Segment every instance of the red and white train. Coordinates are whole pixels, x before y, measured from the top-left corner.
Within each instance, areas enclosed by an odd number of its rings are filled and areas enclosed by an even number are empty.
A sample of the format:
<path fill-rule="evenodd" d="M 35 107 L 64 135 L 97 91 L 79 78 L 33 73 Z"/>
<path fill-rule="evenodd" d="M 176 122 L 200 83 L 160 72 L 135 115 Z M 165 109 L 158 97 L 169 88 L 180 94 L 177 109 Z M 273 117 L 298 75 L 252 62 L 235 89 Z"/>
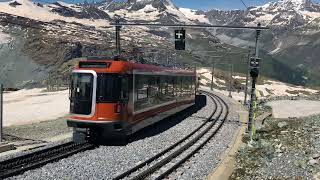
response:
<path fill-rule="evenodd" d="M 194 71 L 143 64 L 127 62 L 128 61 L 100 60 L 89 59 L 80 62 L 72 73 L 70 89 L 70 116 L 67 121 L 68 126 L 74 128 L 73 139 L 78 142 L 82 141 L 89 137 L 93 138 L 106 139 L 118 137 L 125 137 L 136 132 L 141 129 L 189 107 L 195 104 L 196 86 L 196 72 Z"/>

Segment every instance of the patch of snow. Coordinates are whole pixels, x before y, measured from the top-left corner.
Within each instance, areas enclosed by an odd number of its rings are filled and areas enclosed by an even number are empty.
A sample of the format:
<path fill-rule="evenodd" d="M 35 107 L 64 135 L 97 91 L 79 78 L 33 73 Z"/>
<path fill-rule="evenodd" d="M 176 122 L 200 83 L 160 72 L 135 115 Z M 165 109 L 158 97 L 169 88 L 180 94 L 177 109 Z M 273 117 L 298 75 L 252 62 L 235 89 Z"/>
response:
<path fill-rule="evenodd" d="M 82 7 L 81 9 L 81 7 L 74 4 L 70 4 L 62 1 L 58 1 L 56 2 L 65 7 L 67 7 L 77 12 L 81 12 Z"/>
<path fill-rule="evenodd" d="M 179 21 L 184 22 L 190 22 L 190 20 L 180 11 L 173 6 L 166 6 L 167 10 L 167 12 L 176 16 L 177 16 Z"/>
<path fill-rule="evenodd" d="M 50 11 L 52 9 L 48 6 L 45 6 L 41 7 L 36 5 L 35 3 L 30 0 L 16 0 L 18 3 L 23 4 L 15 7 L 13 7 L 8 4 L 15 1 L 5 2 L 0 2 L 0 12 L 2 12 L 18 16 L 20 16 L 28 18 L 45 22 L 49 22 L 55 20 L 60 20 L 68 22 L 75 22 L 86 25 L 90 26 L 94 26 L 98 27 L 103 26 L 108 26 L 110 23 L 105 20 L 101 19 L 102 20 L 81 19 L 76 18 L 72 17 L 65 17 L 58 14 Z"/>
<path fill-rule="evenodd" d="M 299 86 L 295 86 L 288 84 L 276 81 L 269 80 L 264 82 L 264 84 L 262 84 L 256 85 L 256 93 L 258 98 L 260 99 L 264 99 L 269 97 L 284 96 L 294 96 L 301 95 L 316 94 L 320 92 L 317 90 L 306 88 Z M 211 80 L 212 76 L 211 75 L 211 69 L 206 68 L 202 68 L 197 70 L 198 74 L 205 77 L 200 80 L 201 86 L 204 88 L 210 88 Z M 244 96 L 244 92 L 232 92 L 232 96 L 237 100 L 242 100 L 243 102 Z M 226 88 L 226 86 L 220 84 L 219 82 L 223 82 L 225 84 L 226 82 L 215 77 L 214 77 L 213 81 L 215 85 L 222 88 Z M 220 90 L 218 91 L 226 95 L 229 95 L 229 91 L 227 89 L 225 90 Z M 236 79 L 240 79 L 244 80 L 245 78 L 246 77 L 236 76 L 232 76 Z"/>
<path fill-rule="evenodd" d="M 46 89 L 30 89 L 28 90 L 24 89 L 14 92 L 4 93 L 4 120 L 4 126 L 8 126 L 29 124 L 49 120 L 51 120 L 66 116 L 69 112 L 69 107 L 68 90 L 55 92 L 42 92 Z"/>
<path fill-rule="evenodd" d="M 0 44 L 5 44 L 9 42 L 10 42 L 11 38 L 11 36 L 10 35 L 0 31 Z"/>
<path fill-rule="evenodd" d="M 232 92 L 231 95 L 232 95 L 232 99 L 235 99 L 237 101 L 244 101 L 244 92 Z M 212 91 L 220 93 L 226 96 L 229 96 L 229 91 L 225 90 L 221 90 L 215 89 Z M 200 86 L 201 89 L 206 89 L 204 90 L 210 91 L 210 88 L 205 86 Z"/>
<path fill-rule="evenodd" d="M 129 20 L 142 20 L 153 21 L 157 20 L 159 15 L 160 15 L 160 12 L 155 8 L 151 5 L 146 5 L 144 8 L 137 11 L 130 11 L 130 12 L 126 9 L 117 10 L 113 12 L 106 11 L 104 11 L 110 15 L 110 17 L 114 17 L 116 15 Z"/>
<path fill-rule="evenodd" d="M 299 46 L 304 46 L 310 43 L 308 40 L 303 40 L 299 42 L 296 44 Z"/>
<path fill-rule="evenodd" d="M 139 10 L 140 11 L 148 12 L 158 10 L 155 8 L 150 4 L 146 5 L 143 9 Z"/>
<path fill-rule="evenodd" d="M 202 68 L 198 70 L 197 69 L 197 73 L 200 75 L 204 76 L 207 79 L 201 79 L 200 82 L 201 83 L 205 85 L 210 84 L 211 84 L 212 74 L 211 75 L 211 70 L 205 69 L 206 68 Z M 216 86 L 221 87 L 225 87 L 227 86 L 220 84 L 223 83 L 225 84 L 226 82 L 223 80 L 215 77 L 213 77 L 213 82 Z M 220 82 L 222 83 L 219 83 Z"/>
<path fill-rule="evenodd" d="M 208 18 L 205 17 L 205 15 L 198 15 L 196 14 L 196 10 L 194 10 L 187 8 L 179 8 L 179 11 L 183 13 L 188 19 L 193 21 L 198 20 L 200 22 L 204 23 L 211 24 Z"/>
<path fill-rule="evenodd" d="M 237 79 L 246 80 L 246 77 L 238 76 L 233 76 L 234 79 Z"/>
<path fill-rule="evenodd" d="M 275 118 L 280 118 L 299 117 L 304 117 L 317 114 L 320 114 L 320 101 L 300 100 L 278 100 L 280 101 L 275 101 L 269 102 L 265 105 L 272 107 L 272 113 Z"/>
<path fill-rule="evenodd" d="M 294 93 L 292 94 L 288 92 L 292 91 L 301 92 L 299 93 L 300 95 L 304 94 L 302 92 L 307 92 L 311 94 L 315 94 L 319 92 L 316 90 L 311 89 L 302 87 L 300 86 L 292 86 L 281 82 L 268 80 L 266 84 L 256 86 L 257 90 L 262 91 L 267 91 L 267 90 L 271 92 L 273 96 L 294 96 L 298 95 Z"/>
<path fill-rule="evenodd" d="M 240 47 L 254 46 L 254 42 L 250 41 L 248 41 L 241 39 L 237 37 L 232 37 L 228 36 L 225 34 L 220 34 L 216 36 L 223 42 L 227 44 L 229 44 Z"/>
<path fill-rule="evenodd" d="M 269 54 L 274 54 L 278 53 L 281 49 L 282 43 L 284 42 L 280 42 L 275 49 L 269 52 Z"/>
<path fill-rule="evenodd" d="M 264 15 L 256 17 L 256 19 L 250 23 L 255 24 L 257 24 L 259 22 L 265 25 L 269 24 L 270 21 L 273 20 L 276 15 L 270 14 L 264 14 Z"/>

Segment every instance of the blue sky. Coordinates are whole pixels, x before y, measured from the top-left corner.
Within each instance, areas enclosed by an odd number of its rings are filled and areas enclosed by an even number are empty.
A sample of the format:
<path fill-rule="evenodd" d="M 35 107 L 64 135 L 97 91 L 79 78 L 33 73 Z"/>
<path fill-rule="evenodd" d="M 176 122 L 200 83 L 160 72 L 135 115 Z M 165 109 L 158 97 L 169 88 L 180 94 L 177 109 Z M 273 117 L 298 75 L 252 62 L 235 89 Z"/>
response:
<path fill-rule="evenodd" d="M 242 4 L 241 0 L 173 0 L 173 1 L 177 6 L 182 7 L 186 7 L 196 9 L 201 9 L 205 10 L 212 9 L 243 9 L 246 7 Z M 268 2 L 268 0 L 243 0 L 244 3 L 248 6 L 259 5 L 264 4 Z"/>
<path fill-rule="evenodd" d="M 193 9 L 199 9 L 203 10 L 218 9 L 226 10 L 231 9 L 245 9 L 245 7 L 242 3 L 241 0 L 171 0 L 179 7 L 185 7 Z M 244 3 L 248 6 L 254 6 L 266 4 L 268 2 L 273 1 L 277 1 L 275 0 L 243 0 Z M 71 3 L 75 3 L 84 2 L 85 0 L 60 0 L 66 2 Z M 46 2 L 55 2 L 59 0 L 56 0 L 35 0 L 33 1 Z M 315 2 L 319 2 L 320 4 L 320 0 L 312 0 Z M 94 1 L 94 0 L 87 0 L 89 2 Z M 124 0 L 114 0 L 117 1 L 126 1 Z M 99 1 L 100 0 L 96 0 L 95 1 Z M 0 0 L 0 1 L 4 1 L 2 0 Z"/>
<path fill-rule="evenodd" d="M 177 6 L 182 7 L 186 7 L 194 9 L 200 9 L 204 10 L 213 9 L 238 9 L 245 9 L 245 7 L 242 3 L 241 0 L 172 0 Z M 268 2 L 273 1 L 277 1 L 275 0 L 243 0 L 244 3 L 248 6 L 254 6 L 266 4 Z M 320 0 L 312 0 L 315 2 L 320 2 Z"/>

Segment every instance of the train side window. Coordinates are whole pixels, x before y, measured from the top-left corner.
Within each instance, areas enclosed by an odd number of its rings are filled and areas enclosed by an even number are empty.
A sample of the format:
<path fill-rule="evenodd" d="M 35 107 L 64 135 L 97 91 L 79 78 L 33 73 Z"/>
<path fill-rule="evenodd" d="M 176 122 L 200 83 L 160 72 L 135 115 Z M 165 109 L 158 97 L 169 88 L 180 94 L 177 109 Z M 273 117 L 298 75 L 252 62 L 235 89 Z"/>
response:
<path fill-rule="evenodd" d="M 168 81 L 168 95 L 170 96 L 174 96 L 174 77 L 173 76 L 169 76 L 167 79 Z"/>
<path fill-rule="evenodd" d="M 160 90 L 160 86 L 159 88 L 160 84 L 159 86 L 160 81 L 159 77 L 154 76 L 150 76 L 148 80 L 149 82 L 149 95 L 150 97 L 154 97 L 157 96 Z"/>
<path fill-rule="evenodd" d="M 136 84 L 137 88 L 137 99 L 139 100 L 143 99 L 147 99 L 149 94 L 149 89 L 148 82 L 147 78 L 146 78 L 141 75 L 137 75 L 137 80 Z"/>
<path fill-rule="evenodd" d="M 176 79 L 175 84 L 175 94 L 177 97 L 181 96 L 181 77 L 178 76 Z"/>

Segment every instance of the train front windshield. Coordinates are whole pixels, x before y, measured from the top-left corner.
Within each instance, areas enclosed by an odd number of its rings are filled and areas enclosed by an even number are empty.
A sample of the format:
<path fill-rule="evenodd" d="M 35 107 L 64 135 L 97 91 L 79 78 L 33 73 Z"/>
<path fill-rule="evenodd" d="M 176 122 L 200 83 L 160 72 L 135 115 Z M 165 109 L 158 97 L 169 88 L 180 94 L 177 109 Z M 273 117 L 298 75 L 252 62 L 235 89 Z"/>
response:
<path fill-rule="evenodd" d="M 93 81 L 94 79 L 93 74 L 87 73 L 73 73 L 71 78 L 70 91 L 70 113 L 77 114 L 90 115 L 92 110 L 93 87 Z"/>

